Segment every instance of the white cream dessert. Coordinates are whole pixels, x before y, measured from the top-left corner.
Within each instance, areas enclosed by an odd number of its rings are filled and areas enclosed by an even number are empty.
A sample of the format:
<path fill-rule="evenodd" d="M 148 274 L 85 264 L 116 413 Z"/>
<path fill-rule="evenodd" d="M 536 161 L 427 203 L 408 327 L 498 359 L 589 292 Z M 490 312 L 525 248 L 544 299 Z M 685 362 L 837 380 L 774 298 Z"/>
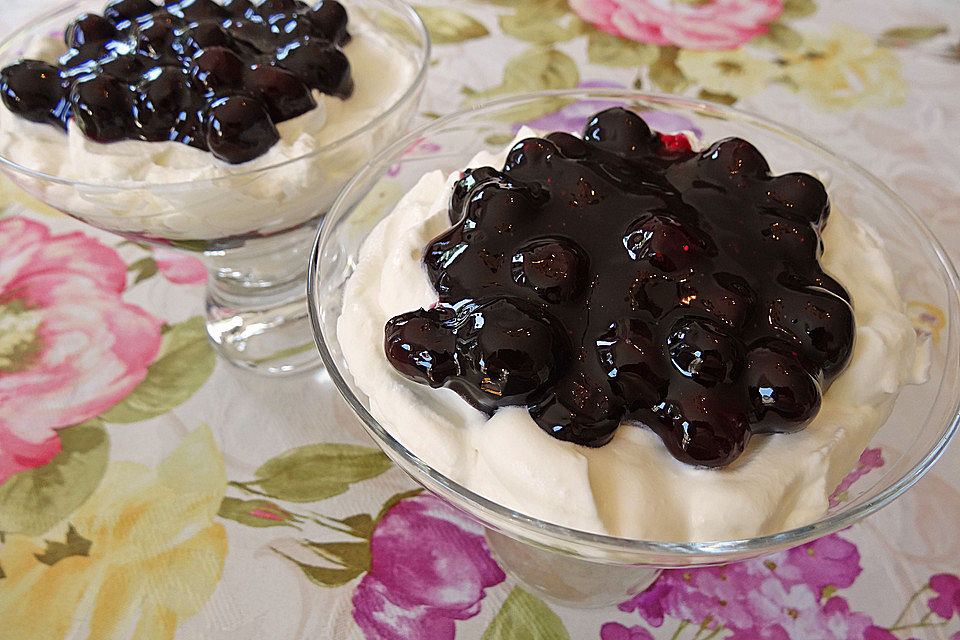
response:
<path fill-rule="evenodd" d="M 149 141 L 128 139 L 102 143 L 82 134 L 75 118 L 68 119 L 66 133 L 45 123 L 31 121 L 0 107 L 0 155 L 32 171 L 83 183 L 81 187 L 23 179 L 26 188 L 50 191 L 54 201 L 66 201 L 62 208 L 114 230 L 139 232 L 170 239 L 215 238 L 252 233 L 271 234 L 307 221 L 328 207 L 340 186 L 377 147 L 405 126 L 416 101 L 397 109 L 398 102 L 412 87 L 419 65 L 407 48 L 372 24 L 362 12 L 349 12 L 349 40 L 342 46 L 353 81 L 352 93 L 346 99 L 309 89 L 316 107 L 276 123 L 277 140 L 258 156 L 243 162 L 229 163 L 200 148 L 177 141 Z M 31 41 L 21 57 L 55 64 L 68 50 L 63 40 L 41 36 Z M 349 142 L 310 157 L 313 152 L 347 138 Z"/>
<path fill-rule="evenodd" d="M 369 410 L 395 438 L 428 465 L 480 495 L 529 516 L 581 530 L 637 539 L 680 541 L 703 541 L 745 538 L 779 531 L 814 521 L 827 510 L 828 498 L 889 414 L 901 386 L 922 381 L 926 371 L 924 351 L 907 316 L 879 239 L 868 227 L 834 210 L 823 232 L 822 266 L 848 291 L 856 320 L 855 342 L 845 368 L 824 393 L 817 416 L 801 430 L 787 434 L 754 434 L 738 459 L 720 469 L 701 468 L 677 460 L 654 430 L 625 421 L 604 446 L 587 447 L 554 438 L 537 424 L 525 406 L 500 407 L 489 417 L 450 388 L 430 388 L 400 376 L 384 354 L 384 326 L 394 317 L 416 308 L 431 309 L 440 299 L 421 261 L 425 245 L 449 228 L 448 205 L 460 173 L 446 177 L 436 171 L 425 175 L 375 228 L 362 245 L 356 267 L 345 286 L 343 310 L 338 322 L 338 340 L 357 387 L 370 397 Z M 509 149 L 496 156 L 480 152 L 468 166 L 502 167 Z M 522 129 L 517 141 L 535 134 Z"/>

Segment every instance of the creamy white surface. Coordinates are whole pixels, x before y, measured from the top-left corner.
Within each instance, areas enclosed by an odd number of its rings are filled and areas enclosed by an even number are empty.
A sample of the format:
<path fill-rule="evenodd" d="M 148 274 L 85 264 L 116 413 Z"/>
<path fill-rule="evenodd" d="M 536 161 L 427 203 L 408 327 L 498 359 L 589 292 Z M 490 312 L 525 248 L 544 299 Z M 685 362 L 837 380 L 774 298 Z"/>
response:
<path fill-rule="evenodd" d="M 406 119 L 392 115 L 334 155 L 292 161 L 360 129 L 386 111 L 409 88 L 418 69 L 410 54 L 367 22 L 350 19 L 351 40 L 343 49 L 349 60 L 356 88 L 349 99 L 343 100 L 315 92 L 318 108 L 277 125 L 281 138 L 267 153 L 246 163 L 233 165 L 219 160 L 213 154 L 176 142 L 149 142 L 133 140 L 104 144 L 86 139 L 71 119 L 67 135 L 52 126 L 29 122 L 0 107 L 0 154 L 33 171 L 90 184 L 116 185 L 120 188 L 74 190 L 40 182 L 33 189 L 40 189 L 60 207 L 112 229 L 147 232 L 164 238 L 205 238 L 254 232 L 268 233 L 290 227 L 315 215 L 319 204 L 329 205 L 343 181 L 383 143 L 406 125 Z M 53 61 L 65 50 L 62 40 L 44 37 L 33 40 L 23 57 Z M 253 176 L 237 176 L 287 162 L 281 166 Z M 308 186 L 312 193 L 308 202 L 303 199 Z"/>
<path fill-rule="evenodd" d="M 394 371 L 383 354 L 383 327 L 390 317 L 438 301 L 420 260 L 423 245 L 448 227 L 446 207 L 455 175 L 446 178 L 438 171 L 427 174 L 372 231 L 361 248 L 355 270 L 346 285 L 337 335 L 356 385 L 370 397 L 370 410 L 389 432 L 426 463 L 479 494 L 530 516 L 578 529 L 640 539 L 682 541 L 733 539 L 775 532 L 815 520 L 826 511 L 828 498 L 889 414 L 900 386 L 922 381 L 926 370 L 924 355 L 900 297 L 879 239 L 871 230 L 834 210 L 824 233 L 823 267 L 848 288 L 858 324 L 850 365 L 826 392 L 820 413 L 806 429 L 794 435 L 754 436 L 744 456 L 723 470 L 697 469 L 673 459 L 652 430 L 624 424 L 610 443 L 596 450 L 557 440 L 542 431 L 522 407 L 502 408 L 489 418 L 448 389 L 434 389 L 408 381 Z M 502 166 L 505 152 L 498 157 L 480 153 L 469 166 Z"/>

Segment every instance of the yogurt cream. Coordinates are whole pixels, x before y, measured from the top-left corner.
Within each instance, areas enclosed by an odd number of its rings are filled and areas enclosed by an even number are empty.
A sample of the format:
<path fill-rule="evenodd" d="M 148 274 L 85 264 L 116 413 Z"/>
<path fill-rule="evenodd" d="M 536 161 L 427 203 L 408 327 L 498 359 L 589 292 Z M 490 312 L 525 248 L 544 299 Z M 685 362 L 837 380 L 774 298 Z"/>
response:
<path fill-rule="evenodd" d="M 523 407 L 502 408 L 489 418 L 449 389 L 434 389 L 408 381 L 393 370 L 383 352 L 383 330 L 387 319 L 416 307 L 428 308 L 439 300 L 426 276 L 420 259 L 423 246 L 448 227 L 447 206 L 456 174 L 445 177 L 438 171 L 426 174 L 366 238 L 345 291 L 338 333 L 344 356 L 359 388 L 370 397 L 371 412 L 393 436 L 430 466 L 486 498 L 536 518 L 585 531 L 649 540 L 700 541 L 743 538 L 780 531 L 815 520 L 826 511 L 829 497 L 891 411 L 897 393 L 904 384 L 923 382 L 926 369 L 925 352 L 906 314 L 879 238 L 866 226 L 834 210 L 824 231 L 821 265 L 849 291 L 857 321 L 856 340 L 850 364 L 827 391 L 816 419 L 798 434 L 754 435 L 743 457 L 722 470 L 700 469 L 676 461 L 650 429 L 622 424 L 611 443 L 596 449 L 556 440 L 541 430 Z M 502 166 L 507 150 L 497 155 L 478 153 L 469 166 Z M 522 129 L 517 140 L 536 134 Z"/>
<path fill-rule="evenodd" d="M 360 15 L 350 14 L 349 29 L 353 39 L 342 48 L 350 62 L 356 86 L 348 101 L 315 92 L 318 108 L 277 125 L 281 138 L 267 153 L 243 164 L 227 164 L 204 151 L 176 142 L 148 142 L 132 140 L 103 144 L 88 140 L 71 120 L 66 138 L 57 128 L 25 120 L 0 107 L 0 155 L 26 168 L 67 181 L 81 181 L 83 187 L 22 177 L 23 186 L 71 213 L 112 230 L 142 233 L 163 238 L 182 240 L 225 237 L 253 233 L 269 234 L 295 226 L 326 210 L 342 183 L 386 140 L 406 126 L 416 100 L 383 116 L 413 84 L 419 68 L 411 53 Z M 53 62 L 67 49 L 61 39 L 37 37 L 23 53 L 23 57 Z M 380 117 L 380 121 L 331 154 L 306 155 L 352 133 Z"/>

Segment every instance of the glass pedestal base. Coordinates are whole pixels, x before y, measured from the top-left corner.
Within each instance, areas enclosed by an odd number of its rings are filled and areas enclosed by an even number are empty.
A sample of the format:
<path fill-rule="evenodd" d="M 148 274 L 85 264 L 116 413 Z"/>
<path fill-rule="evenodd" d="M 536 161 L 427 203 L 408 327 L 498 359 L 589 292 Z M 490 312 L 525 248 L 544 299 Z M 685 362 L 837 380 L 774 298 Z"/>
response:
<path fill-rule="evenodd" d="M 305 297 L 301 292 L 299 296 L 274 306 L 251 309 L 242 309 L 222 304 L 213 295 L 208 295 L 206 307 L 207 331 L 217 352 L 233 365 L 265 375 L 290 375 L 315 369 L 322 365 L 312 337 Z"/>
<path fill-rule="evenodd" d="M 505 536 L 490 529 L 486 529 L 485 536 L 489 546 L 502 567 L 525 585 L 540 598 L 559 605 L 586 608 L 611 606 L 628 600 L 648 587 L 662 573 L 660 568 L 644 565 L 605 564 L 590 561 L 538 547 Z"/>
<path fill-rule="evenodd" d="M 280 238 L 271 238 L 248 243 L 243 247 L 220 254 L 209 252 L 203 257 L 210 273 L 206 301 L 206 320 L 207 330 L 215 349 L 231 364 L 261 374 L 273 376 L 291 375 L 315 369 L 322 365 L 313 337 L 306 301 L 306 257 L 315 231 L 314 224 Z"/>

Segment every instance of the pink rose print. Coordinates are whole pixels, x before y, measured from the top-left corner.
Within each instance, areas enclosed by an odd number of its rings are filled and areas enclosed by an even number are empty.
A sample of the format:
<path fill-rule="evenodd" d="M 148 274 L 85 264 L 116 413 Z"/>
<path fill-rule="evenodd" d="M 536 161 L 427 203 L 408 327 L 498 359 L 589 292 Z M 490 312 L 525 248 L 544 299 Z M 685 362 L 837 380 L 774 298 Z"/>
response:
<path fill-rule="evenodd" d="M 928 601 L 929 609 L 942 618 L 949 619 L 956 613 L 960 613 L 960 578 L 954 575 L 946 574 L 938 574 L 931 577 L 929 584 L 930 588 L 939 595 Z"/>
<path fill-rule="evenodd" d="M 601 640 L 655 640 L 652 634 L 647 630 L 638 626 L 627 627 L 618 623 L 612 622 L 604 624 L 601 628 L 600 634 Z"/>
<path fill-rule="evenodd" d="M 694 50 L 724 50 L 737 48 L 756 36 L 767 32 L 769 23 L 779 17 L 783 10 L 783 0 L 710 0 L 694 3 L 665 2 L 661 0 L 569 0 L 570 7 L 582 19 L 595 25 L 598 29 L 617 36 L 654 45 L 671 45 Z"/>
<path fill-rule="evenodd" d="M 651 626 L 660 627 L 667 616 L 684 620 L 713 629 L 721 625 L 735 635 L 729 636 L 738 640 L 749 638 L 777 639 L 802 638 L 860 638 L 871 621 L 867 616 L 849 610 L 846 601 L 836 596 L 822 603 L 821 596 L 825 587 L 843 588 L 851 586 L 862 570 L 857 547 L 835 533 L 799 547 L 765 557 L 717 567 L 666 570 L 649 589 L 619 606 L 622 611 L 637 611 Z"/>
<path fill-rule="evenodd" d="M 465 620 L 477 614 L 486 589 L 501 583 L 506 576 L 491 557 L 480 527 L 461 516 L 432 495 L 423 494 L 399 502 L 381 519 L 371 537 L 371 567 L 353 594 L 353 616 L 368 640 L 452 640 L 455 635 L 455 620 Z"/>
<path fill-rule="evenodd" d="M 144 379 L 148 365 L 155 359 L 161 342 L 160 323 L 138 307 L 125 303 L 121 296 L 126 284 L 126 266 L 114 250 L 79 232 L 55 236 L 43 225 L 20 216 L 0 220 L 0 410 L 0 483 L 18 472 L 45 464 L 60 451 L 60 441 L 54 429 L 81 423 L 112 407 Z"/>
<path fill-rule="evenodd" d="M 165 279 L 174 284 L 204 284 L 207 279 L 207 271 L 202 262 L 193 256 L 187 255 L 177 251 L 157 247 L 154 251 L 154 259 L 159 272 Z"/>

